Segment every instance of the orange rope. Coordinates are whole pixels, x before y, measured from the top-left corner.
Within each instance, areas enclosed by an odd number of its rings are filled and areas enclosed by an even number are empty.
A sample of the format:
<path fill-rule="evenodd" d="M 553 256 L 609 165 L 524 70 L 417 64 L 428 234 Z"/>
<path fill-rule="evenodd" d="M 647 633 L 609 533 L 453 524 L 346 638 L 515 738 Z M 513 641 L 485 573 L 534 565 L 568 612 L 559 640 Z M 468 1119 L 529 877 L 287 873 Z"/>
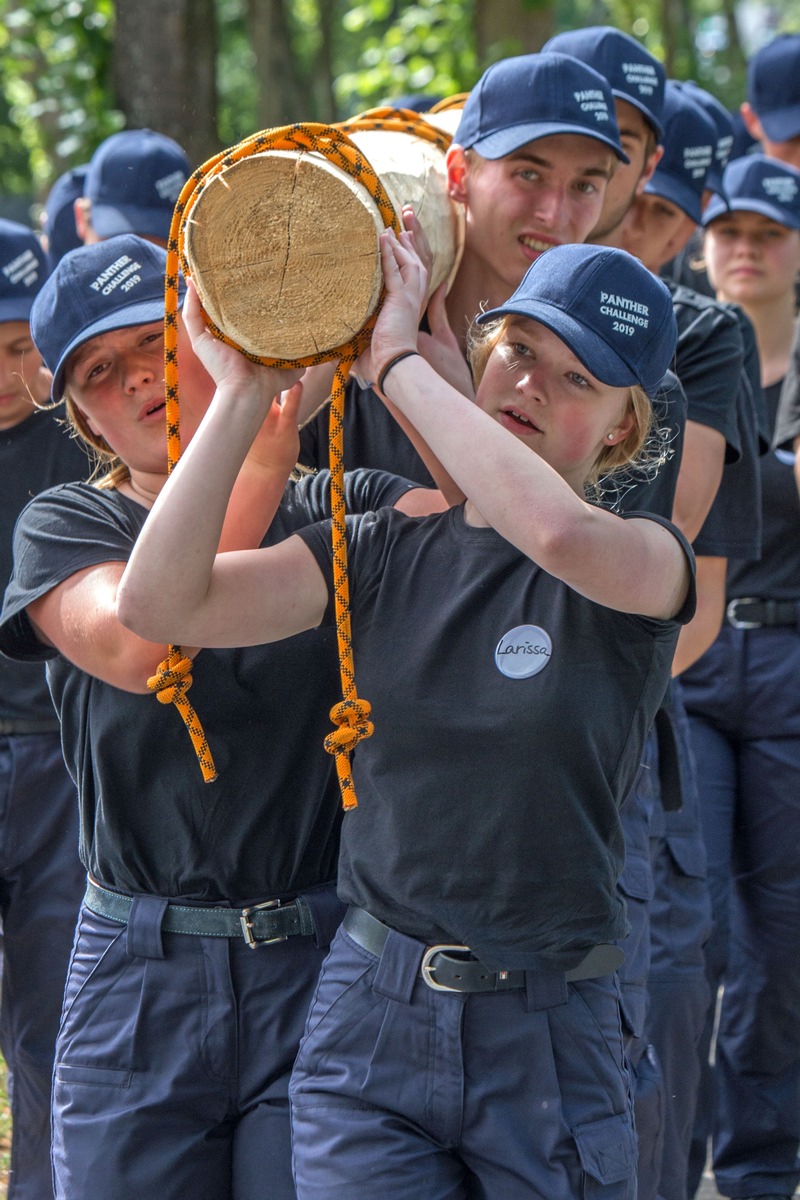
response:
<path fill-rule="evenodd" d="M 381 180 L 347 133 L 374 128 L 407 133 L 433 142 L 446 151 L 451 138 L 408 109 L 377 108 L 336 126 L 300 123 L 258 133 L 212 158 L 193 172 L 179 196 L 172 219 L 167 254 L 165 307 L 165 382 L 169 472 L 181 454 L 180 436 L 177 345 L 178 279 L 180 267 L 187 278 L 191 274 L 184 250 L 184 229 L 196 201 L 209 184 L 235 162 L 268 150 L 290 150 L 322 154 L 365 186 L 377 205 L 384 227 L 400 232 L 401 223 Z M 334 756 L 345 810 L 357 805 L 349 758 L 358 741 L 373 734 L 369 703 L 357 696 L 352 647 L 345 521 L 343 438 L 345 386 L 351 366 L 368 346 L 383 296 L 372 316 L 351 341 L 331 350 L 292 360 L 259 357 L 243 350 L 204 314 L 206 324 L 215 337 L 241 351 L 249 360 L 273 367 L 309 367 L 338 358 L 331 397 L 330 456 L 334 601 L 343 700 L 330 711 L 337 729 L 325 738 L 325 749 Z M 206 781 L 217 776 L 202 728 L 184 695 L 192 679 L 185 671 L 177 688 L 168 677 L 187 661 L 178 647 L 170 647 L 170 655 L 147 686 L 153 686 L 162 702 L 177 704 L 191 734 Z M 167 680 L 156 687 L 155 680 Z M 210 776 L 204 762 L 210 763 Z"/>
<path fill-rule="evenodd" d="M 451 110 L 463 108 L 469 96 L 470 92 L 463 92 L 446 97 L 432 106 L 429 112 L 434 114 Z"/>

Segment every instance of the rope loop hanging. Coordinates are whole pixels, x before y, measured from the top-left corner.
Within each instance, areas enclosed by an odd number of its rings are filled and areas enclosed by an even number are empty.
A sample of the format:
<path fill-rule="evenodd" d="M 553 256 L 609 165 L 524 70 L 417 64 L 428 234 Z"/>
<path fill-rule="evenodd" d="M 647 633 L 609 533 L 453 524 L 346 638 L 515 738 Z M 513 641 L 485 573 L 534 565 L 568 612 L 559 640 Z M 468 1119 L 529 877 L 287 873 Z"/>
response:
<path fill-rule="evenodd" d="M 192 273 L 184 249 L 184 228 L 191 220 L 191 212 L 201 193 L 233 164 L 253 155 L 273 150 L 321 154 L 361 183 L 372 197 L 384 226 L 401 232 L 402 224 L 382 181 L 348 134 L 364 130 L 382 130 L 407 133 L 432 142 L 445 151 L 452 139 L 410 110 L 378 107 L 337 126 L 314 123 L 297 123 L 255 134 L 204 163 L 188 179 L 175 205 L 168 243 L 165 288 L 165 390 L 169 472 L 174 468 L 181 454 L 177 349 L 180 271 L 187 277 Z M 357 806 L 349 758 L 358 741 L 373 734 L 369 703 L 357 696 L 352 648 L 346 542 L 343 442 L 345 386 L 352 365 L 368 346 L 383 298 L 383 292 L 370 319 L 350 340 L 333 349 L 296 359 L 265 358 L 248 352 L 231 339 L 204 313 L 205 323 L 215 337 L 242 352 L 249 360 L 271 367 L 308 367 L 338 359 L 331 395 L 329 452 L 331 491 L 334 604 L 343 700 L 331 710 L 331 718 L 338 728 L 325 739 L 325 749 L 334 756 L 345 809 Z M 185 694 L 192 680 L 188 670 L 181 675 L 180 685 L 154 684 L 154 680 L 167 679 L 185 660 L 179 647 L 174 646 L 149 684 L 164 703 L 175 703 L 190 732 L 206 781 L 217 776 L 201 725 Z"/>

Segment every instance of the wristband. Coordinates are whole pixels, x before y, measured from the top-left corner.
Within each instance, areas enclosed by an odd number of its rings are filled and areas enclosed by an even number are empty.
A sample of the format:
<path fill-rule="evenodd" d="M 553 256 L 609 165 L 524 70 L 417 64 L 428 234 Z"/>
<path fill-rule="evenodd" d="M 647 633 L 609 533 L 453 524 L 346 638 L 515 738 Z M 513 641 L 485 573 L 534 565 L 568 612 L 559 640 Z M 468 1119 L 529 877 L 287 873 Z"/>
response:
<path fill-rule="evenodd" d="M 418 356 L 419 352 L 415 350 L 407 350 L 392 357 L 384 367 L 379 374 L 376 387 L 379 392 L 383 393 L 385 380 L 389 372 L 401 361 L 411 356 Z"/>

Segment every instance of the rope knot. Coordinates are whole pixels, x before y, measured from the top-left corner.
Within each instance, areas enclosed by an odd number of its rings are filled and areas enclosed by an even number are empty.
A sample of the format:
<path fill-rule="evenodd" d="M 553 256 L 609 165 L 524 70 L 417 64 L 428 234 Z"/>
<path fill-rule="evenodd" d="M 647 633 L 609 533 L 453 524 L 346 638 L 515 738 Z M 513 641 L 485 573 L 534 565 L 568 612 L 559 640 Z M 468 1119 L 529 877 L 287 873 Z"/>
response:
<path fill-rule="evenodd" d="M 156 674 L 148 678 L 147 685 L 150 690 L 156 693 L 157 699 L 164 704 L 174 703 L 186 694 L 192 683 L 191 669 L 193 664 L 192 660 L 172 648 L 169 657 L 159 664 Z"/>
<path fill-rule="evenodd" d="M 159 665 L 155 674 L 147 679 L 147 686 L 161 703 L 175 705 L 190 735 L 205 782 L 212 782 L 217 776 L 215 765 L 201 724 L 186 694 L 192 684 L 192 660 L 186 656 L 178 646 L 171 646 L 169 654 Z"/>
<path fill-rule="evenodd" d="M 374 731 L 374 724 L 369 718 L 372 709 L 369 701 L 359 698 L 339 702 L 330 711 L 331 720 L 339 727 L 327 736 L 324 742 L 325 749 L 330 753 L 335 755 L 351 753 L 360 740 L 372 735 Z"/>

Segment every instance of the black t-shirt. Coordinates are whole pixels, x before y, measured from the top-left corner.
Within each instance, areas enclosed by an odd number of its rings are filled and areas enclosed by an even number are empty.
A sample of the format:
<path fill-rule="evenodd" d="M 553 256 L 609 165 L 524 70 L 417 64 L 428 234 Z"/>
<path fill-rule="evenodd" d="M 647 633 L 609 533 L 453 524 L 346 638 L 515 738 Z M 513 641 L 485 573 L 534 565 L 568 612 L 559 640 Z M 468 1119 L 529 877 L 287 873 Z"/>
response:
<path fill-rule="evenodd" d="M 492 969 L 570 966 L 593 944 L 625 936 L 625 908 L 614 887 L 624 854 L 618 811 L 639 767 L 643 742 L 665 690 L 680 623 L 694 612 L 693 592 L 677 621 L 661 621 L 620 613 L 587 600 L 531 562 L 492 529 L 470 527 L 459 506 L 439 516 L 413 519 L 387 510 L 349 521 L 353 637 L 360 695 L 371 702 L 376 732 L 359 745 L 352 761 L 358 805 L 344 816 L 339 877 L 340 895 L 405 933 L 429 943 L 452 942 L 467 945 Z M 320 525 L 300 532 L 331 585 L 329 531 Z"/>
<path fill-rule="evenodd" d="M 727 309 L 737 321 L 743 349 L 743 361 L 736 392 L 736 409 L 742 456 L 737 461 L 725 463 L 719 488 L 711 509 L 693 545 L 696 555 L 753 560 L 760 558 L 762 530 L 760 458 L 768 446 L 769 433 L 765 402 L 760 380 L 760 364 L 753 325 L 742 309 L 728 304 Z"/>
<path fill-rule="evenodd" d="M 794 452 L 780 447 L 763 456 L 760 463 L 763 525 L 761 559 L 756 562 L 729 561 L 727 589 L 730 598 L 755 597 L 782 600 L 800 600 L 800 500 L 794 474 Z M 782 384 L 781 380 L 764 390 L 770 426 L 774 430 Z"/>
<path fill-rule="evenodd" d="M 161 705 L 154 696 L 127 693 L 86 674 L 37 640 L 23 609 L 33 600 L 86 566 L 128 559 L 148 511 L 118 492 L 68 484 L 46 493 L 26 508 L 15 535 L 15 570 L 0 621 L 0 649 L 19 658 L 47 658 L 50 687 L 61 721 L 65 759 L 80 793 L 82 862 L 98 881 L 125 892 L 240 903 L 291 894 L 335 877 L 340 803 L 332 758 L 323 750 L 323 739 L 332 728 L 327 712 L 341 696 L 334 630 L 321 628 L 272 645 L 238 650 L 204 650 L 196 657 L 189 697 L 203 725 L 220 775 L 214 783 L 204 784 L 189 736 L 174 705 Z M 330 511 L 325 477 L 310 477 L 289 489 L 264 544 L 278 543 L 300 527 L 324 518 Z M 347 481 L 347 503 L 351 512 L 393 503 L 412 485 L 382 473 L 358 472 Z"/>
<path fill-rule="evenodd" d="M 390 471 L 423 487 L 436 487 L 429 472 L 410 441 L 374 391 L 360 386 L 354 376 L 347 379 L 344 412 L 343 443 L 345 470 L 352 470 L 361 467 Z M 330 404 L 326 405 L 301 431 L 299 461 L 303 465 L 321 470 L 329 467 Z"/>
<path fill-rule="evenodd" d="M 35 411 L 18 425 L 0 432 L 0 586 L 4 587 L 12 572 L 12 545 L 14 525 L 21 511 L 35 495 L 59 483 L 86 478 L 90 470 L 89 459 L 78 442 L 71 438 L 54 411 Z M 6 720 L 56 720 L 42 665 L 16 662 L 0 657 L 0 718 Z"/>
<path fill-rule="evenodd" d="M 736 396 L 743 367 L 744 353 L 738 322 L 735 315 L 726 307 L 685 287 L 672 285 L 671 292 L 678 333 L 675 364 L 675 369 L 686 394 L 688 406 L 688 419 L 716 430 L 724 436 L 726 443 L 726 462 L 738 461 L 741 450 L 737 421 Z"/>

